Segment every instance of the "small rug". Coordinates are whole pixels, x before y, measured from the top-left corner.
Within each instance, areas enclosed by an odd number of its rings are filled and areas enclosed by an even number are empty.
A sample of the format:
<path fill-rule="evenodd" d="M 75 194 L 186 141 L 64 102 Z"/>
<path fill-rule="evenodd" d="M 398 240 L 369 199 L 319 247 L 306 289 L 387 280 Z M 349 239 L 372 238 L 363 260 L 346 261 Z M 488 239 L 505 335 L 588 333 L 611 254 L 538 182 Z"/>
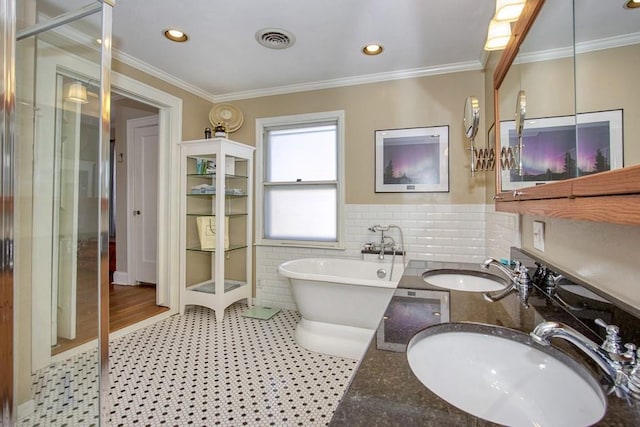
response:
<path fill-rule="evenodd" d="M 280 311 L 282 309 L 276 308 L 254 306 L 249 309 L 242 314 L 243 317 L 254 318 L 264 320 L 268 320 Z"/>

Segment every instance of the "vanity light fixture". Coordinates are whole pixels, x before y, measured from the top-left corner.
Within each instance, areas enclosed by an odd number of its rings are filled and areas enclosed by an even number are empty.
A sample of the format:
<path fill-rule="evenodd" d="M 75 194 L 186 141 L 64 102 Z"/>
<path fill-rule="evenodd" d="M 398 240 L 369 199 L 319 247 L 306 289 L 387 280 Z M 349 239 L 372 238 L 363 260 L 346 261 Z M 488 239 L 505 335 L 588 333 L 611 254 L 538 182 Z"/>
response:
<path fill-rule="evenodd" d="M 362 48 L 362 52 L 366 55 L 371 56 L 379 55 L 383 50 L 383 46 L 379 44 L 371 44 L 367 45 Z"/>
<path fill-rule="evenodd" d="M 526 2 L 525 0 L 496 0 L 496 9 L 494 19 L 499 22 L 512 22 L 517 21 L 523 9 Z"/>
<path fill-rule="evenodd" d="M 65 100 L 71 102 L 80 104 L 84 104 L 88 103 L 87 94 L 87 90 L 85 86 L 80 82 L 76 82 L 69 84 L 66 95 Z"/>
<path fill-rule="evenodd" d="M 188 41 L 189 38 L 187 34 L 180 30 L 174 28 L 170 28 L 163 31 L 163 35 L 168 39 L 175 42 L 184 42 Z"/>
<path fill-rule="evenodd" d="M 629 9 L 640 8 L 640 0 L 628 0 L 625 5 L 624 7 Z"/>
<path fill-rule="evenodd" d="M 511 36 L 511 24 L 508 22 L 499 22 L 492 18 L 489 25 L 487 39 L 484 48 L 486 51 L 500 50 L 505 48 Z"/>

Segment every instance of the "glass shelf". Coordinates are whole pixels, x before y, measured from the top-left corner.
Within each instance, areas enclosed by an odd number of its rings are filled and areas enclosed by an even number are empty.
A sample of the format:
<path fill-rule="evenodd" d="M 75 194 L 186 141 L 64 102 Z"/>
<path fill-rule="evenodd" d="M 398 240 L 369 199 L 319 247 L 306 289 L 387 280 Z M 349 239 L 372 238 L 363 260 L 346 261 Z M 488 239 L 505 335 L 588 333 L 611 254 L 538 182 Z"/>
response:
<path fill-rule="evenodd" d="M 216 249 L 202 249 L 198 246 L 192 246 L 194 247 L 189 247 L 188 246 L 187 251 L 200 252 L 212 253 L 216 251 Z M 231 252 L 237 250 L 243 249 L 249 247 L 246 245 L 230 245 L 230 247 L 224 250 L 225 254 L 227 252 Z"/>
<path fill-rule="evenodd" d="M 204 212 L 206 213 L 188 213 L 185 215 L 190 216 L 198 217 L 201 216 L 216 216 L 215 213 L 208 213 Z M 245 213 L 228 213 L 223 216 L 228 217 L 239 217 L 246 216 L 249 214 Z"/>
<path fill-rule="evenodd" d="M 198 174 L 195 173 L 191 174 L 187 174 L 187 178 L 188 177 L 207 179 L 211 179 L 216 177 L 216 173 L 202 174 Z M 246 179 L 249 178 L 245 175 L 243 175 L 225 174 L 225 178 L 230 179 Z"/>
<path fill-rule="evenodd" d="M 187 288 L 187 290 L 212 294 L 215 294 L 215 282 L 213 281 L 204 283 L 193 286 Z M 225 280 L 224 285 L 224 291 L 225 293 L 238 288 L 248 284 L 244 282 L 232 280 Z"/>
<path fill-rule="evenodd" d="M 186 196 L 189 197 L 209 197 L 216 196 L 216 193 L 187 193 Z M 245 198 L 249 195 L 245 194 L 225 194 L 225 197 L 230 198 Z"/>

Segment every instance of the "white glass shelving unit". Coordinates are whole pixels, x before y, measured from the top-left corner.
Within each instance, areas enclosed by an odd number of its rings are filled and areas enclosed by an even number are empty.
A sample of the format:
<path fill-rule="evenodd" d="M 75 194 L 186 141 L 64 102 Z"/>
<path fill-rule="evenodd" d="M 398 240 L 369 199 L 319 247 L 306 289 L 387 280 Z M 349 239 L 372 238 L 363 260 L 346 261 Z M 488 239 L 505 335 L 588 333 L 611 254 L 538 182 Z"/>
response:
<path fill-rule="evenodd" d="M 217 323 L 222 321 L 226 307 L 244 298 L 252 306 L 252 219 L 253 147 L 223 138 L 215 138 L 180 142 L 181 169 L 180 250 L 181 261 L 180 266 L 180 311 L 182 315 L 187 305 L 201 305 L 214 310 Z M 199 221 L 203 232 L 199 232 Z"/>

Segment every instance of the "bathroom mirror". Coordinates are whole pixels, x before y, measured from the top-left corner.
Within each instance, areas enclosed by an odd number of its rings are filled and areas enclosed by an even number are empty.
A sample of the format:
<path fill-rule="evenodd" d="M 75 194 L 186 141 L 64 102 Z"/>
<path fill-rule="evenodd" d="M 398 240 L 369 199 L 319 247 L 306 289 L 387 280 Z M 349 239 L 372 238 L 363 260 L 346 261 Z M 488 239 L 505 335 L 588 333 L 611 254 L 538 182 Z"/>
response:
<path fill-rule="evenodd" d="M 525 90 L 520 90 L 516 98 L 515 119 L 515 127 L 517 136 L 521 139 L 523 130 L 524 123 L 526 116 L 526 94 Z"/>
<path fill-rule="evenodd" d="M 515 130 L 518 140 L 517 151 L 517 173 L 519 176 L 523 176 L 523 157 L 524 153 L 523 148 L 524 148 L 523 141 L 523 131 L 526 114 L 526 94 L 525 90 L 520 90 L 516 98 L 515 119 Z"/>
<path fill-rule="evenodd" d="M 640 10 L 623 8 L 625 2 L 603 2 L 596 0 L 556 0 L 552 2 L 541 0 L 528 0 L 520 19 L 514 25 L 512 38 L 497 64 L 494 79 L 496 106 L 495 113 L 496 129 L 496 148 L 498 152 L 504 144 L 505 132 L 501 122 L 509 122 L 515 127 L 515 115 L 510 117 L 515 93 L 522 89 L 527 92 L 526 118 L 523 125 L 525 134 L 532 122 L 545 123 L 550 119 L 563 118 L 576 134 L 574 140 L 584 140 L 580 127 L 593 122 L 606 122 L 604 127 L 609 129 L 608 144 L 604 144 L 600 153 L 613 160 L 616 155 L 613 150 L 619 150 L 620 160 L 611 162 L 611 171 L 601 172 L 595 165 L 600 162 L 593 156 L 582 165 L 577 166 L 562 180 L 520 182 L 517 200 L 532 200 L 526 204 L 510 204 L 501 202 L 515 200 L 502 173 L 496 172 L 496 202 L 499 210 L 542 215 L 623 223 L 636 223 L 623 217 L 631 215 L 628 205 L 620 215 L 605 215 L 612 210 L 611 203 L 620 199 L 606 199 L 607 206 L 600 215 L 591 215 L 578 209 L 578 205 L 586 204 L 586 199 L 572 202 L 571 212 L 561 212 L 550 207 L 548 199 L 570 198 L 574 200 L 576 196 L 602 196 L 640 193 L 640 124 L 630 118 L 640 115 L 640 85 L 634 85 L 628 77 L 640 73 L 640 31 Z M 578 144 L 568 157 L 578 162 L 587 148 Z M 615 120 L 597 114 L 610 111 L 625 118 L 617 130 Z M 590 198 L 592 212 L 594 203 L 605 203 L 605 199 Z M 596 112 L 596 120 L 584 116 Z"/>
<path fill-rule="evenodd" d="M 471 96 L 466 98 L 465 102 L 463 124 L 466 138 L 469 140 L 469 149 L 471 157 L 470 168 L 471 176 L 473 177 L 476 171 L 477 155 L 474 143 L 475 137 L 478 131 L 480 115 L 480 111 L 478 98 L 474 96 Z"/>
<path fill-rule="evenodd" d="M 480 113 L 479 103 L 478 98 L 474 96 L 466 97 L 465 103 L 463 125 L 464 123 L 465 134 L 468 139 L 473 140 L 477 133 L 479 125 Z"/>

